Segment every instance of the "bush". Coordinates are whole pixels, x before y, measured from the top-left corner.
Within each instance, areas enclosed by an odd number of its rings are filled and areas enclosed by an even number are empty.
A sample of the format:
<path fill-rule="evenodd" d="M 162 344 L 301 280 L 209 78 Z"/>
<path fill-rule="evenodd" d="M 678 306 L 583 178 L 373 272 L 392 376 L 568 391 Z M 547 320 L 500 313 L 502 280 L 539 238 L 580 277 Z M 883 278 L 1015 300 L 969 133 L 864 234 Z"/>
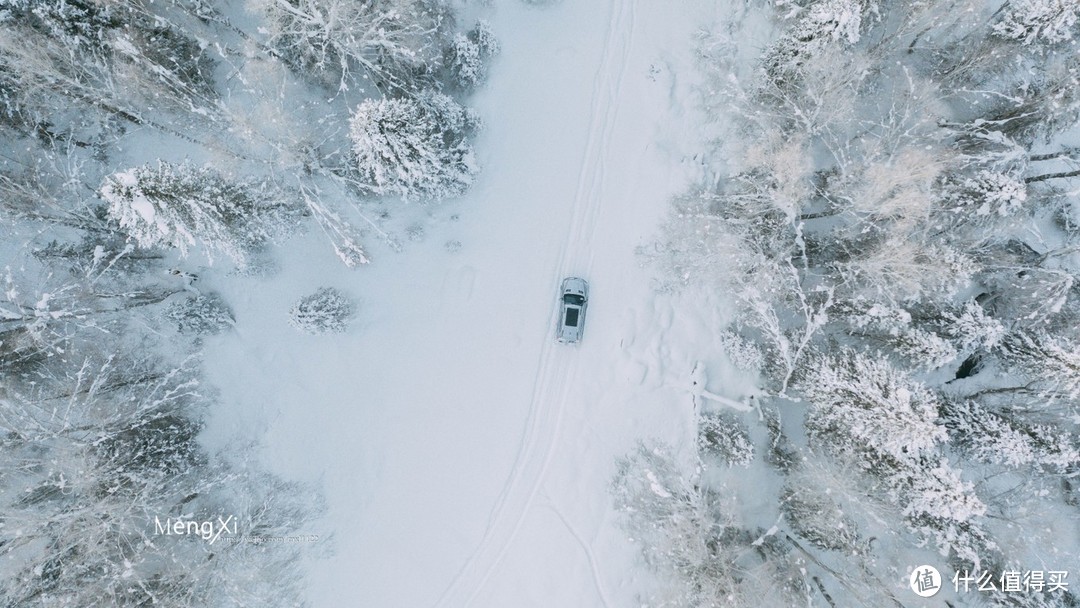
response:
<path fill-rule="evenodd" d="M 195 296 L 180 302 L 174 302 L 164 312 L 165 318 L 176 323 L 179 333 L 201 335 L 212 335 L 220 333 L 236 323 L 231 310 L 222 298 L 216 294 Z"/>
<path fill-rule="evenodd" d="M 334 288 L 322 288 L 312 294 L 302 298 L 290 309 L 290 321 L 293 326 L 306 333 L 314 335 L 330 333 L 340 333 L 345 331 L 349 319 L 353 313 L 352 305 L 346 297 Z"/>
<path fill-rule="evenodd" d="M 468 89 L 477 86 L 486 79 L 487 68 L 486 61 L 499 51 L 498 42 L 488 24 L 483 21 L 478 21 L 475 27 L 466 34 L 460 34 L 456 35 L 446 53 L 446 62 L 452 83 L 464 89 Z"/>

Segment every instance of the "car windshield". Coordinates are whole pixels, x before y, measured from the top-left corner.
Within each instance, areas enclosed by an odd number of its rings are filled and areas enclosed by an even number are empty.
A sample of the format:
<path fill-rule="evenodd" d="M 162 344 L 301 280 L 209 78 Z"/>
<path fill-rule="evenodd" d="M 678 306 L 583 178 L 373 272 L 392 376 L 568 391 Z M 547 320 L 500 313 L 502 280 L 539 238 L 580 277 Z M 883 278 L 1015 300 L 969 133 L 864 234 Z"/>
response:
<path fill-rule="evenodd" d="M 579 309 L 575 308 L 567 308 L 565 318 L 565 325 L 571 327 L 577 327 L 578 323 L 579 315 Z"/>
<path fill-rule="evenodd" d="M 579 306 L 583 305 L 585 300 L 583 296 L 574 294 L 565 294 L 563 300 L 565 303 Z"/>

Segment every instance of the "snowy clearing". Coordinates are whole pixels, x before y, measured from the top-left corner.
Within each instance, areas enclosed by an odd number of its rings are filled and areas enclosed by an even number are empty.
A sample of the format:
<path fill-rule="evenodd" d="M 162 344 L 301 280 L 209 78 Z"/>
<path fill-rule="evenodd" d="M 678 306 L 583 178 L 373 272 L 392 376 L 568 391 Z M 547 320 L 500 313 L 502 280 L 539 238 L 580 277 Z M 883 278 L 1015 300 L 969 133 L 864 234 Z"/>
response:
<path fill-rule="evenodd" d="M 312 236 L 287 243 L 282 271 L 269 279 L 237 277 L 217 286 L 235 307 L 237 330 L 207 347 L 211 380 L 234 409 L 217 411 L 207 434 L 211 442 L 242 434 L 259 440 L 266 465 L 288 478 L 319 481 L 326 491 L 330 558 L 310 568 L 313 605 L 416 606 L 627 606 L 650 580 L 612 509 L 608 489 L 617 459 L 643 435 L 685 445 L 694 434 L 688 377 L 701 345 L 726 319 L 676 307 L 669 296 L 656 296 L 634 253 L 666 211 L 668 199 L 701 172 L 695 123 L 684 104 L 693 98 L 689 42 L 695 28 L 716 17 L 705 1 L 670 5 L 612 0 L 598 3 L 563 3 L 540 10 L 511 1 L 492 8 L 489 18 L 503 45 L 489 82 L 472 100 L 486 124 L 477 149 L 485 171 L 469 195 L 437 207 L 404 209 L 440 218 L 402 253 L 374 249 L 374 263 L 358 271 L 345 270 Z M 344 335 L 303 336 L 285 322 L 288 303 L 323 286 L 333 287 L 357 300 L 358 319 Z M 586 277 L 593 286 L 584 340 L 578 347 L 554 344 L 556 291 L 562 276 Z M 722 390 L 718 368 L 711 389 Z"/>

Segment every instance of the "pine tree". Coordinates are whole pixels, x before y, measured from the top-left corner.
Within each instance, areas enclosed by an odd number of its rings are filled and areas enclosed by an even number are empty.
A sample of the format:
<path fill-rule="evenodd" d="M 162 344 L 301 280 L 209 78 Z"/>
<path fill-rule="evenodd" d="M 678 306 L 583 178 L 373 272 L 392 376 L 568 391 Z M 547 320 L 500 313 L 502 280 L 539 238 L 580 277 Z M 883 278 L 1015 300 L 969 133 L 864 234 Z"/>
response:
<path fill-rule="evenodd" d="M 935 453 L 938 445 L 946 440 L 948 434 L 938 422 L 939 402 L 932 392 L 880 358 L 849 351 L 830 357 L 821 357 L 810 367 L 799 387 L 811 404 L 807 425 L 811 435 L 837 453 L 855 455 L 869 468 L 881 465 L 888 467 L 914 462 L 926 455 Z"/>
<path fill-rule="evenodd" d="M 415 98 L 367 100 L 358 106 L 351 119 L 351 135 L 354 153 L 361 176 L 368 181 L 373 192 L 382 195 L 395 195 L 407 200 L 440 199 L 460 194 L 471 184 L 478 169 L 469 140 L 479 125 L 479 118 L 444 94 L 429 92 Z"/>
<path fill-rule="evenodd" d="M 299 206 L 282 200 L 282 195 L 265 182 L 233 181 L 211 169 L 161 162 L 113 174 L 99 187 L 99 195 L 108 205 L 108 214 L 141 248 L 174 247 L 185 257 L 191 248 L 200 243 L 211 260 L 216 252 L 225 255 L 241 266 L 263 245 L 287 233 L 303 213 Z"/>

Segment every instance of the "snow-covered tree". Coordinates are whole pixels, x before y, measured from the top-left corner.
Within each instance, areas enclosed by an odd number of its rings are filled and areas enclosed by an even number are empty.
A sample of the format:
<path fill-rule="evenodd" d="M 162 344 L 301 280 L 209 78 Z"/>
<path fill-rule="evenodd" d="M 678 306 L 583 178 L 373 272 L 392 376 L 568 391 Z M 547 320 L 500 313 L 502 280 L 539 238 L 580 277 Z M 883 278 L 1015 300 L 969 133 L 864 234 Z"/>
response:
<path fill-rule="evenodd" d="M 1024 388 L 1047 398 L 1073 400 L 1080 396 L 1080 349 L 1077 344 L 1062 337 L 1036 330 L 1023 332 L 1014 332 L 1003 341 L 1001 348 L 1008 356 L 1008 362 L 1027 377 L 1029 382 Z"/>
<path fill-rule="evenodd" d="M 1024 421 L 1020 415 L 992 411 L 973 401 L 966 400 L 948 403 L 943 418 L 955 444 L 978 461 L 1014 468 L 1030 466 L 1059 473 L 1070 473 L 1080 467 L 1080 438 L 1067 431 L 1056 429 L 1044 424 L 1031 424 Z"/>
<path fill-rule="evenodd" d="M 741 529 L 723 503 L 721 496 L 698 484 L 694 477 L 684 474 L 665 446 L 648 446 L 641 443 L 634 452 L 619 461 L 613 487 L 616 507 L 626 515 L 626 527 L 635 543 L 639 543 L 645 561 L 661 575 L 670 587 L 657 598 L 659 605 L 684 608 L 720 605 L 735 608 L 765 605 L 790 605 L 794 594 L 793 569 L 782 549 L 769 541 L 773 536 Z M 759 546 L 760 553 L 748 551 Z M 756 554 L 768 557 L 755 559 Z"/>
<path fill-rule="evenodd" d="M 640 251 L 658 264 L 663 288 L 699 287 L 735 299 L 738 312 L 730 330 L 759 352 L 764 392 L 806 403 L 805 435 L 795 430 L 788 439 L 772 409 L 761 408 L 772 444 L 765 454 L 787 481 L 794 532 L 809 540 L 807 554 L 824 547 L 855 552 L 857 537 L 842 537 L 850 526 L 937 547 L 955 567 L 1003 564 L 1012 521 L 1014 485 L 1029 476 L 1039 488 L 1052 488 L 1077 470 L 1072 404 L 1080 394 L 1076 347 L 1075 213 L 1064 189 L 1044 188 L 1075 176 L 1073 156 L 1058 136 L 1075 127 L 1080 113 L 1077 54 L 1065 51 L 1078 34 L 1076 2 L 1012 0 L 991 5 L 975 0 L 910 3 L 782 0 L 773 4 L 787 26 L 750 69 L 734 58 L 745 52 L 737 26 L 703 41 L 709 99 L 703 109 L 725 116 L 714 153 L 723 163 L 706 163 L 702 182 L 674 203 L 659 244 Z M 842 471 L 851 483 L 823 488 L 825 497 L 812 495 L 810 468 Z M 750 350 L 724 333 L 713 344 L 736 354 Z M 979 413 L 956 414 L 953 401 L 970 401 Z M 1032 148 L 1041 137 L 1058 152 Z"/>
<path fill-rule="evenodd" d="M 4 287 L 0 298 L 0 363 L 0 370 L 8 372 L 40 357 L 53 357 L 71 349 L 71 341 L 82 341 L 89 338 L 81 333 L 87 329 L 108 333 L 118 331 L 141 309 L 155 305 L 177 292 L 179 288 L 145 280 L 138 275 L 140 262 L 129 265 L 124 259 L 133 252 L 133 247 L 120 245 L 114 248 L 98 242 L 88 250 L 59 246 L 50 248 L 46 255 L 63 253 L 76 259 L 63 259 L 63 275 L 51 275 L 45 281 L 31 282 L 7 266 L 0 278 Z"/>
<path fill-rule="evenodd" d="M 913 519 L 928 518 L 952 522 L 965 523 L 986 513 L 986 506 L 975 496 L 973 484 L 962 480 L 960 472 L 955 469 L 944 459 L 927 458 L 921 462 L 914 474 L 905 474 L 892 478 L 897 482 L 893 490 L 904 505 L 904 515 Z"/>
<path fill-rule="evenodd" d="M 1055 44 L 1073 40 L 1080 31 L 1080 6 L 1070 0 L 1009 0 L 1005 5 L 1001 21 L 993 25 L 993 31 L 1003 37 L 1020 41 L 1024 44 L 1039 42 L 1046 44 Z"/>
<path fill-rule="evenodd" d="M 362 2 L 347 0 L 258 0 L 256 6 L 266 16 L 273 45 L 301 70 L 313 72 L 336 80 L 339 88 L 344 91 L 357 83 L 402 90 L 414 90 L 416 79 L 423 83 L 440 64 L 441 39 L 451 20 L 445 5 L 437 0 L 377 0 Z"/>
<path fill-rule="evenodd" d="M 323 200 L 316 191 L 301 186 L 301 194 L 308 211 L 331 243 L 337 256 L 349 269 L 370 262 L 365 250 L 360 243 L 360 235 L 352 225 Z"/>
<path fill-rule="evenodd" d="M 348 320 L 353 316 L 353 305 L 346 296 L 334 288 L 322 288 L 313 293 L 300 299 L 290 310 L 290 323 L 299 330 L 314 335 L 330 333 L 340 333 L 346 330 Z"/>
<path fill-rule="evenodd" d="M 806 483 L 797 483 L 786 486 L 780 496 L 781 506 L 785 519 L 796 534 L 818 548 L 856 555 L 869 553 L 869 544 L 860 532 L 857 522 L 843 510 L 834 497 L 829 495 L 829 490 Z"/>
<path fill-rule="evenodd" d="M 937 369 L 958 357 L 958 351 L 950 341 L 936 333 L 920 327 L 913 323 L 912 315 L 909 311 L 894 304 L 868 301 L 861 297 L 842 303 L 837 309 L 843 319 L 850 324 L 852 333 L 872 339 L 879 345 L 886 344 L 915 368 Z"/>
<path fill-rule="evenodd" d="M 980 523 L 987 510 L 986 504 L 974 493 L 974 485 L 963 480 L 960 471 L 954 468 L 943 458 L 926 458 L 914 470 L 897 472 L 888 479 L 892 499 L 901 506 L 909 527 L 913 532 L 933 541 L 943 556 L 949 556 L 955 563 L 964 564 L 969 568 L 980 569 L 983 561 L 997 548 Z"/>
<path fill-rule="evenodd" d="M 0 8 L 0 80 L 6 87 L 0 98 L 8 108 L 8 116 L 24 128 L 73 129 L 93 134 L 114 119 L 154 128 L 174 136 L 199 141 L 199 137 L 183 132 L 192 124 L 220 119 L 225 107 L 219 104 L 213 81 L 214 61 L 195 38 L 141 7 L 123 3 L 16 0 Z M 82 113 L 80 120 L 74 120 L 74 113 Z"/>
<path fill-rule="evenodd" d="M 985 221 L 989 219 L 1013 216 L 1020 212 L 1026 205 L 1028 198 L 1028 186 L 1017 176 L 983 169 L 969 176 L 950 176 L 943 181 L 939 200 L 944 211 L 960 217 L 966 221 Z"/>
<path fill-rule="evenodd" d="M 891 467 L 899 463 L 911 463 L 925 455 L 936 452 L 937 446 L 946 440 L 948 434 L 938 422 L 939 401 L 929 390 L 881 358 L 855 352 L 842 352 L 835 356 L 819 358 L 809 369 L 799 387 L 811 404 L 807 425 L 812 435 L 827 445 L 836 453 L 856 455 L 869 468 L 879 465 Z"/>
<path fill-rule="evenodd" d="M 741 424 L 735 417 L 724 413 L 712 412 L 701 414 L 698 423 L 698 447 L 700 454 L 704 457 L 718 458 L 730 466 L 748 466 L 754 457 L 754 448 L 745 425 Z"/>
<path fill-rule="evenodd" d="M 437 199 L 458 195 L 470 186 L 479 168 L 472 152 L 470 137 L 479 126 L 479 118 L 471 111 L 461 106 L 448 96 L 438 93 L 428 92 L 415 98 L 395 98 L 365 101 L 358 106 L 351 119 L 351 137 L 357 165 L 362 178 L 368 181 L 373 192 L 382 195 L 396 195 L 408 200 Z"/>
<path fill-rule="evenodd" d="M 115 33 L 110 40 L 113 71 L 120 85 L 137 90 L 148 105 L 166 103 L 181 112 L 192 112 L 204 119 L 215 119 L 218 113 L 217 96 L 213 81 L 214 62 L 203 50 L 204 46 L 182 31 L 159 22 L 146 23 L 136 20 L 133 24 Z"/>
<path fill-rule="evenodd" d="M 1006 330 L 1001 321 L 986 314 L 984 308 L 975 300 L 968 300 L 957 310 L 951 310 L 943 311 L 941 317 L 937 322 L 943 334 L 949 337 L 961 351 L 969 351 L 973 349 L 991 349 L 997 346 L 1006 335 Z"/>
<path fill-rule="evenodd" d="M 195 296 L 170 304 L 164 311 L 165 318 L 175 323 L 179 332 L 197 335 L 214 335 L 226 330 L 235 324 L 235 320 L 227 303 L 218 294 L 208 294 Z"/>
<path fill-rule="evenodd" d="M 259 247 L 290 232 L 304 212 L 302 207 L 284 199 L 282 194 L 265 182 L 232 180 L 209 168 L 197 168 L 187 163 L 178 165 L 161 162 L 113 174 L 99 188 L 98 194 L 108 205 L 108 214 L 141 248 L 174 247 L 185 257 L 191 248 L 200 243 L 211 260 L 216 253 L 224 254 L 242 267 Z"/>
<path fill-rule="evenodd" d="M 763 368 L 764 364 L 763 354 L 755 343 L 732 331 L 724 331 L 718 337 L 719 342 L 729 361 L 737 368 L 746 372 L 757 373 Z"/>
<path fill-rule="evenodd" d="M 835 265 L 837 272 L 857 294 L 887 298 L 903 302 L 910 302 L 925 299 L 948 299 L 969 283 L 979 267 L 972 257 L 956 247 L 939 243 L 919 241 L 900 232 L 890 235 L 884 240 L 860 252 L 857 256 Z"/>
<path fill-rule="evenodd" d="M 939 416 L 942 404 L 931 392 L 882 360 L 857 353 L 846 352 L 836 357 L 819 360 L 801 386 L 811 403 L 807 426 L 814 440 L 823 443 L 836 457 L 853 462 L 867 474 L 881 481 L 879 498 L 896 506 L 913 532 L 933 540 L 941 551 L 969 563 L 977 563 L 985 548 L 984 535 L 976 520 L 986 512 L 986 506 L 974 491 L 974 485 L 962 480 L 961 473 L 944 458 L 940 449 L 949 436 Z"/>
<path fill-rule="evenodd" d="M 197 440 L 202 410 L 207 404 L 200 385 L 198 359 L 190 356 L 176 362 L 145 356 L 150 349 L 135 349 L 138 359 L 113 352 L 116 342 L 98 342 L 40 362 L 32 379 L 6 378 L 0 420 L 0 508 L 5 514 L 0 533 L 0 556 L 13 565 L 0 582 L 0 601 L 13 606 L 47 603 L 62 606 L 85 606 L 104 603 L 114 606 L 161 605 L 184 607 L 242 605 L 292 605 L 299 602 L 298 546 L 269 549 L 219 538 L 212 544 L 206 537 L 164 535 L 154 521 L 234 519 L 226 536 L 290 533 L 310 515 L 310 491 L 207 454 Z"/>
<path fill-rule="evenodd" d="M 1021 75 L 1011 87 L 1005 87 L 1004 98 L 973 121 L 969 129 L 986 129 L 995 139 L 1010 138 L 1028 147 L 1040 139 L 1049 142 L 1054 136 L 1067 131 L 1075 125 L 1080 117 L 1080 59 L 1071 53 L 1049 53 L 1044 61 L 1031 65 L 1029 69 L 1034 75 Z"/>
<path fill-rule="evenodd" d="M 789 10 L 786 16 L 794 21 L 789 30 L 764 54 L 765 70 L 775 82 L 783 80 L 800 71 L 804 65 L 825 48 L 832 44 L 853 45 L 860 41 L 864 27 L 864 20 L 876 11 L 876 3 L 869 0 L 815 0 L 807 3 L 783 2 Z"/>
<path fill-rule="evenodd" d="M 446 65 L 453 83 L 463 89 L 468 90 L 480 84 L 487 78 L 487 61 L 499 51 L 498 42 L 489 24 L 482 20 L 477 22 L 474 28 L 467 33 L 455 35 L 446 52 Z"/>
<path fill-rule="evenodd" d="M 1076 282 L 1076 276 L 1068 269 L 1049 267 L 1043 264 L 1040 256 L 1026 244 L 1019 241 L 1011 241 L 990 252 L 986 260 L 994 264 L 980 278 L 992 296 L 993 311 L 995 316 L 1009 321 L 1014 327 L 1045 328 L 1048 323 L 1062 315 Z"/>

